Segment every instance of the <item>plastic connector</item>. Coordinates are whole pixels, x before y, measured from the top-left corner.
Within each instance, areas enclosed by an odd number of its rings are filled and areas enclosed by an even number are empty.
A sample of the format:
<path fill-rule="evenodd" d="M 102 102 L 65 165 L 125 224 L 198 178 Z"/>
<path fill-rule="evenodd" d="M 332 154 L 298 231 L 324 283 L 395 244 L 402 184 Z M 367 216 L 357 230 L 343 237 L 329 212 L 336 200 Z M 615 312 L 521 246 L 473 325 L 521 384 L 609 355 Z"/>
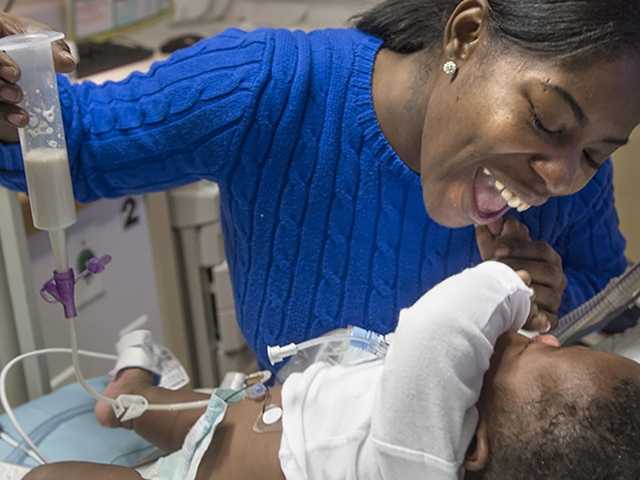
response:
<path fill-rule="evenodd" d="M 54 277 L 44 284 L 40 292 L 43 299 L 48 303 L 59 303 L 63 306 L 66 319 L 77 317 L 77 311 L 75 303 L 75 291 L 76 277 L 72 268 L 65 272 L 55 272 Z"/>
<path fill-rule="evenodd" d="M 114 413 L 120 422 L 124 423 L 141 417 L 149 408 L 149 403 L 147 399 L 139 395 L 120 395 L 112 405 Z"/>
<path fill-rule="evenodd" d="M 291 343 L 285 346 L 274 346 L 268 347 L 267 351 L 269 360 L 272 365 L 276 365 L 286 359 L 295 355 L 299 352 L 298 347 L 295 343 Z"/>
<path fill-rule="evenodd" d="M 383 335 L 357 327 L 352 327 L 351 332 L 351 346 L 358 348 L 381 358 L 386 356 L 389 345 L 387 341 Z"/>
<path fill-rule="evenodd" d="M 76 276 L 73 269 L 63 272 L 54 272 L 54 276 L 43 285 L 40 292 L 41 296 L 46 302 L 51 304 L 58 303 L 62 304 L 64 308 L 65 316 L 68 320 L 77 316 L 77 310 L 75 300 L 75 285 L 81 279 L 93 274 L 98 274 L 103 272 L 112 259 L 108 254 L 101 257 L 95 257 L 89 260 L 86 270 Z"/>

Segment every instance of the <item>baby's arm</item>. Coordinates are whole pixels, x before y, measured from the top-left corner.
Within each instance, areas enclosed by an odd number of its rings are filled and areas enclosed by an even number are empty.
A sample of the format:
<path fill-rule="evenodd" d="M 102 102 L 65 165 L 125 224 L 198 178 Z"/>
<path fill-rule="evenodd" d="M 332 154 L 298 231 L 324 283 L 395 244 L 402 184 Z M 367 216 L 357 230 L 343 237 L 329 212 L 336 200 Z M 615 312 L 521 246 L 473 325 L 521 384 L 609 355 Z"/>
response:
<path fill-rule="evenodd" d="M 531 292 L 517 275 L 506 265 L 488 262 L 449 279 L 434 288 L 410 308 L 403 311 L 385 364 L 372 419 L 371 448 L 383 479 L 423 478 L 428 471 L 430 480 L 456 478 L 477 424 L 478 416 L 475 406 L 479 398 L 484 374 L 488 369 L 495 342 L 502 333 L 521 328 L 529 313 Z"/>

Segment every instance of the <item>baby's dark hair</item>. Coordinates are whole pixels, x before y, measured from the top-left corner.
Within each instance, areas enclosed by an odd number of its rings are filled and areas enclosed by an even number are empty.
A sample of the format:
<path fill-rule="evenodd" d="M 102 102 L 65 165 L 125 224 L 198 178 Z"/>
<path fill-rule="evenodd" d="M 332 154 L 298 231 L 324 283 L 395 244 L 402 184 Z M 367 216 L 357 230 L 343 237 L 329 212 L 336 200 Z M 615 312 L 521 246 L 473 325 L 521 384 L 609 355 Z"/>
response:
<path fill-rule="evenodd" d="M 596 57 L 615 59 L 630 52 L 636 53 L 640 51 L 640 0 L 487 0 L 489 7 L 489 26 L 492 37 L 505 46 L 515 46 L 531 53 L 576 63 L 585 63 Z M 385 47 L 400 53 L 412 53 L 441 45 L 446 23 L 461 0 L 387 0 L 353 18 L 357 28 L 383 39 Z"/>
<path fill-rule="evenodd" d="M 542 400 L 525 404 L 517 402 L 503 402 L 504 411 L 500 412 L 490 434 L 490 462 L 484 472 L 466 477 L 475 480 L 640 480 L 640 383 L 636 380 L 626 379 L 618 383 L 606 393 L 595 398 L 557 391 L 545 396 Z"/>

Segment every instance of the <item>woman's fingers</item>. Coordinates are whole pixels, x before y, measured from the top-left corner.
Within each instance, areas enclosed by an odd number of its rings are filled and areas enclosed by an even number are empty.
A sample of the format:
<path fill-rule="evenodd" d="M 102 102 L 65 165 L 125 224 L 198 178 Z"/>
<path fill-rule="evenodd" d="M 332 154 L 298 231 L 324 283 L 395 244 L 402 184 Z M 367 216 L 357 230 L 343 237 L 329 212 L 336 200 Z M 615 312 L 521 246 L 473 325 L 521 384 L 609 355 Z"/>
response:
<path fill-rule="evenodd" d="M 532 283 L 532 278 L 528 271 L 524 270 L 517 270 L 516 272 L 517 274 L 523 281 L 527 286 L 531 287 Z"/>
<path fill-rule="evenodd" d="M 0 101 L 5 103 L 16 104 L 20 103 L 23 97 L 23 93 L 21 89 L 15 85 L 4 81 L 0 80 Z"/>
<path fill-rule="evenodd" d="M 489 260 L 494 257 L 496 246 L 496 240 L 487 226 L 477 226 L 476 229 L 476 241 L 478 248 L 481 257 L 483 261 Z"/>
<path fill-rule="evenodd" d="M 51 29 L 46 25 L 30 19 L 17 17 L 11 15 L 0 13 L 0 36 L 3 37 L 15 34 L 30 32 L 36 32 Z M 59 40 L 52 45 L 55 68 L 59 73 L 71 73 L 76 69 L 77 63 L 71 52 L 70 48 L 64 40 Z M 15 83 L 19 77 L 19 68 L 18 75 L 14 79 L 4 77 L 0 71 L 0 74 L 4 79 Z M 6 63 L 7 55 L 3 53 L 4 59 L 0 59 L 0 65 Z M 13 67 L 17 67 L 16 63 L 11 61 Z"/>
<path fill-rule="evenodd" d="M 20 76 L 20 68 L 10 56 L 4 52 L 0 52 L 0 78 L 5 81 L 11 83 L 15 83 L 19 80 Z"/>
<path fill-rule="evenodd" d="M 547 333 L 556 328 L 558 321 L 556 316 L 549 312 L 545 310 L 539 309 L 530 316 L 525 326 L 525 330 L 532 331 L 542 333 Z"/>
<path fill-rule="evenodd" d="M 498 259 L 500 262 L 505 263 L 515 270 L 526 270 L 532 277 L 534 283 L 562 290 L 566 287 L 566 280 L 562 268 L 557 265 L 549 263 L 543 260 L 529 260 L 518 258 L 507 257 Z"/>
<path fill-rule="evenodd" d="M 526 270 L 531 275 L 532 281 L 531 286 L 535 292 L 535 301 L 542 308 L 552 312 L 557 312 L 560 307 L 566 284 L 566 280 L 563 272 L 543 262 L 532 261 L 516 259 L 500 259 L 500 261 L 508 265 L 515 270 Z"/>
<path fill-rule="evenodd" d="M 501 235 L 505 223 L 504 216 L 496 221 L 490 224 L 485 227 L 494 237 Z"/>
<path fill-rule="evenodd" d="M 562 293 L 555 289 L 538 284 L 534 282 L 532 286 L 535 293 L 535 303 L 542 309 L 554 313 L 558 311 L 562 302 Z"/>
<path fill-rule="evenodd" d="M 500 248 L 515 245 L 530 243 L 531 241 L 530 234 L 527 226 L 512 218 L 506 219 L 503 218 L 491 224 L 476 227 L 476 239 L 481 258 L 486 261 L 495 258 L 496 253 Z"/>
<path fill-rule="evenodd" d="M 72 73 L 77 67 L 77 63 L 71 52 L 69 47 L 65 41 L 61 40 L 53 43 L 53 54 L 56 71 L 63 73 Z"/>
<path fill-rule="evenodd" d="M 29 120 L 28 113 L 16 106 L 23 100 L 23 93 L 20 87 L 16 85 L 21 75 L 21 69 L 13 59 L 5 52 L 0 52 L 0 118 L 14 127 L 20 128 L 26 126 Z M 35 32 L 49 29 L 47 26 L 34 21 L 13 16 L 0 12 L 0 37 L 27 32 Z M 58 72 L 65 73 L 70 73 L 74 71 L 77 65 L 68 45 L 63 40 L 54 43 L 52 47 L 55 67 Z"/>
<path fill-rule="evenodd" d="M 500 234 L 500 238 L 509 243 L 512 242 L 516 242 L 521 243 L 531 241 L 530 232 L 526 225 L 513 218 L 509 218 L 504 221 L 504 224 Z"/>
<path fill-rule="evenodd" d="M 532 241 L 530 242 L 502 242 L 498 248 L 496 253 L 498 257 L 510 257 L 526 259 L 533 259 L 542 260 L 551 264 L 562 265 L 562 260 L 559 254 L 547 243 L 543 241 Z"/>
<path fill-rule="evenodd" d="M 0 102 L 0 118 L 8 123 L 14 127 L 18 128 L 22 128 L 27 125 L 29 120 L 28 115 L 26 112 L 17 106 L 6 103 Z"/>

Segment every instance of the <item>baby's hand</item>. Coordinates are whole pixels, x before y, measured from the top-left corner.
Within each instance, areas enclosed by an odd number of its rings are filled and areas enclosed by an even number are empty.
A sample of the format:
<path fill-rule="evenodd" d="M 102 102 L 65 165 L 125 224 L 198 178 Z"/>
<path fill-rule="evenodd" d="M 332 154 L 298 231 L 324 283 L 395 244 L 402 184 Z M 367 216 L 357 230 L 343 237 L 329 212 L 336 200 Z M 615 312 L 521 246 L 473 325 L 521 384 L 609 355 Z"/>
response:
<path fill-rule="evenodd" d="M 517 271 L 523 270 L 529 273 L 532 280 L 531 287 L 535 293 L 533 306 L 531 315 L 525 327 L 530 330 L 546 333 L 557 325 L 557 315 L 567 282 L 562 265 L 562 259 L 547 242 L 532 240 L 528 228 L 523 224 L 514 219 L 510 218 L 505 221 L 501 220 L 490 225 L 477 227 L 476 232 L 477 241 L 481 256 L 483 260 L 496 260 L 504 263 Z"/>

